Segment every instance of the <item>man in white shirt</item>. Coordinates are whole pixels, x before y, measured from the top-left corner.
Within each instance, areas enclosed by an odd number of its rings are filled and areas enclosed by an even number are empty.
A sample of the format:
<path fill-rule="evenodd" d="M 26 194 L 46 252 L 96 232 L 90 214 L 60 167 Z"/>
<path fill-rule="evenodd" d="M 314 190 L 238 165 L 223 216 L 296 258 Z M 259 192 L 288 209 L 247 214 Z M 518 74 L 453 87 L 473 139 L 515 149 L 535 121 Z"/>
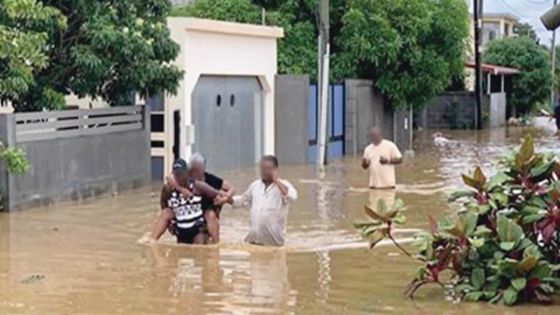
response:
<path fill-rule="evenodd" d="M 286 225 L 289 207 L 289 203 L 296 200 L 298 196 L 296 189 L 286 180 L 278 178 L 278 160 L 275 156 L 269 155 L 261 157 L 260 166 L 261 179 L 256 180 L 250 185 L 245 193 L 229 198 L 228 202 L 235 207 L 250 207 L 250 231 L 245 240 L 246 242 L 259 245 L 276 246 L 283 246 L 285 242 Z"/>
<path fill-rule="evenodd" d="M 368 135 L 371 144 L 365 148 L 362 163 L 362 167 L 369 170 L 369 187 L 372 189 L 380 189 L 395 188 L 396 184 L 395 165 L 402 163 L 403 157 L 396 144 L 391 141 L 383 139 L 382 132 L 376 127 L 370 129 Z"/>

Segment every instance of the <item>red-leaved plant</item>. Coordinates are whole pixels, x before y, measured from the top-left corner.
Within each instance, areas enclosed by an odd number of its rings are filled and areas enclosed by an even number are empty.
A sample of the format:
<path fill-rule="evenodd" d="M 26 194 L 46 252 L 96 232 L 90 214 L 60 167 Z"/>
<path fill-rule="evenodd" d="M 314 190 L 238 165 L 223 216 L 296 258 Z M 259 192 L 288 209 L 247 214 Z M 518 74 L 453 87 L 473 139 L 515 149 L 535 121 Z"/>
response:
<path fill-rule="evenodd" d="M 395 224 L 404 224 L 406 218 L 400 211 L 404 206 L 400 199 L 390 209 L 381 201 L 374 210 L 366 205 L 366 213 L 371 220 L 354 225 L 370 242 L 371 248 L 387 237 L 404 253 L 422 263 L 404 294 L 412 298 L 417 289 L 426 284 L 436 284 L 442 287 L 452 287 L 456 295 L 468 301 L 479 301 L 500 302 L 507 305 L 528 301 L 548 302 L 560 284 L 559 271 L 560 247 L 560 164 L 553 155 L 535 154 L 533 139 L 527 136 L 519 149 L 503 161 L 501 170 L 488 179 L 477 166 L 472 176 L 462 174 L 462 179 L 468 189 L 454 192 L 450 197 L 450 202 L 462 201 L 461 208 L 454 218 L 445 217 L 438 221 L 429 216 L 429 230 L 416 235 L 417 254 L 412 255 L 393 238 L 393 228 Z"/>

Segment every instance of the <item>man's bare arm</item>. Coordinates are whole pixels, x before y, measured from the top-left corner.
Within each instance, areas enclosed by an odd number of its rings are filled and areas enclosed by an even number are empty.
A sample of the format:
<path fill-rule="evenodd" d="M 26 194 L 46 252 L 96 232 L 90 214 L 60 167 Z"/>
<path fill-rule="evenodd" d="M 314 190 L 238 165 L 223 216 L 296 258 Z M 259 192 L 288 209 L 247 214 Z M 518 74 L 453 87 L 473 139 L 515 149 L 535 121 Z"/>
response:
<path fill-rule="evenodd" d="M 203 195 L 209 198 L 213 199 L 220 195 L 220 192 L 207 184 L 206 182 L 202 181 L 195 181 L 194 184 L 195 188 Z"/>
<path fill-rule="evenodd" d="M 221 189 L 227 197 L 228 196 L 233 196 L 234 192 L 233 186 L 228 182 L 224 180 L 222 184 L 222 188 Z"/>
<path fill-rule="evenodd" d="M 362 164 L 361 165 L 363 169 L 368 169 L 370 165 L 370 163 L 368 159 L 367 158 L 363 158 L 362 160 Z"/>

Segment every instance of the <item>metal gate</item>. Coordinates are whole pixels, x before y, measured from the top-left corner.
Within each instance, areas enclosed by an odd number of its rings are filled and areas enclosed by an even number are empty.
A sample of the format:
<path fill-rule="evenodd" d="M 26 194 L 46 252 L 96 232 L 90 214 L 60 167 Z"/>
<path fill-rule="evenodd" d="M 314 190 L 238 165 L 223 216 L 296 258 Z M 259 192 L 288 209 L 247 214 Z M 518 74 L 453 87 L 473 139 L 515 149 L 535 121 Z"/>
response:
<path fill-rule="evenodd" d="M 195 142 L 192 149 L 202 153 L 207 157 L 209 169 L 213 171 L 222 171 L 249 167 L 253 167 L 261 152 L 263 139 L 261 139 L 262 129 L 262 89 L 257 79 L 253 77 L 246 77 L 202 76 L 195 87 L 192 96 L 192 122 L 195 127 Z"/>
<path fill-rule="evenodd" d="M 329 140 L 328 145 L 328 159 L 335 159 L 342 158 L 344 154 L 345 110 L 345 96 L 343 84 L 331 84 L 329 88 L 328 119 L 328 136 Z M 318 130 L 318 108 L 317 85 L 311 85 L 309 91 L 309 99 L 308 103 L 309 109 L 309 145 L 307 157 L 309 162 L 313 163 L 316 162 Z"/>

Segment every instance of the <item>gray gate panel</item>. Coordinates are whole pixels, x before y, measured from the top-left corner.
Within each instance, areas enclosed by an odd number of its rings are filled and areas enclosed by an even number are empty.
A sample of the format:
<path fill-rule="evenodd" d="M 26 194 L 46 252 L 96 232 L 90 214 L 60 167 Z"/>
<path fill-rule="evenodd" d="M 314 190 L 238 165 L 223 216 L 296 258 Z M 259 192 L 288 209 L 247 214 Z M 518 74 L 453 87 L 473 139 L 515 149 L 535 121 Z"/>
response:
<path fill-rule="evenodd" d="M 255 124 L 256 106 L 262 106 L 262 91 L 258 79 L 250 77 L 202 76 L 199 80 L 193 92 L 192 121 L 196 128 L 194 150 L 202 153 L 208 158 L 208 167 L 213 171 L 220 171 L 251 167 L 255 165 L 255 153 L 257 149 L 255 141 L 255 135 L 256 129 Z"/>

